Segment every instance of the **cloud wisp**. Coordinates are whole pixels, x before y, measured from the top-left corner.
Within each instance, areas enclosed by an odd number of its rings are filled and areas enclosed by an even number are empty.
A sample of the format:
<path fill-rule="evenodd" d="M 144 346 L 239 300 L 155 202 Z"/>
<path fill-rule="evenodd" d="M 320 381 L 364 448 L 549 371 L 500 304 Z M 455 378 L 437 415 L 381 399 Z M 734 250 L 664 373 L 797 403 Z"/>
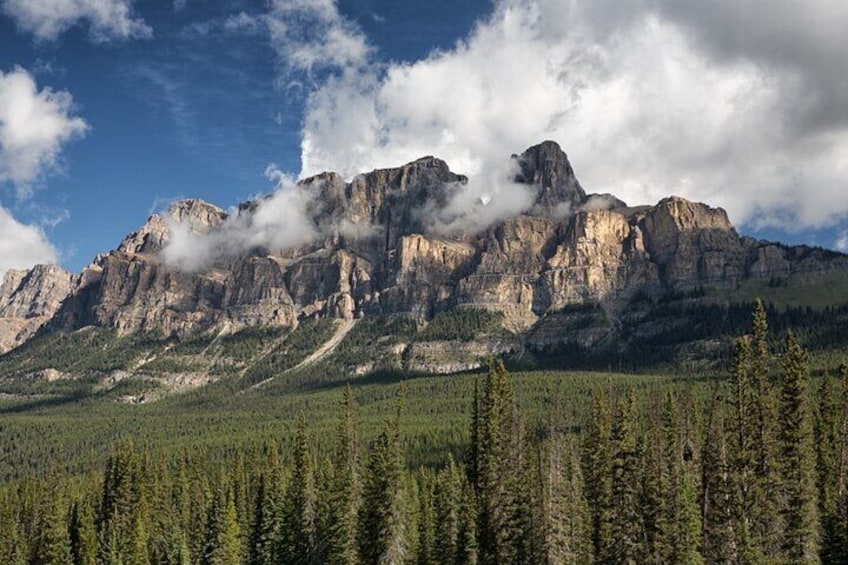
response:
<path fill-rule="evenodd" d="M 154 30 L 142 19 L 134 16 L 132 4 L 132 0 L 3 0 L 2 11 L 14 20 L 18 28 L 32 34 L 38 41 L 53 41 L 69 29 L 83 22 L 88 23 L 90 38 L 96 42 L 106 42 L 114 40 L 143 39 L 152 37 Z"/>
<path fill-rule="evenodd" d="M 299 185 L 291 178 L 270 165 L 265 175 L 277 184 L 275 191 L 270 196 L 257 200 L 255 209 L 249 212 L 230 215 L 219 228 L 208 231 L 196 230 L 189 221 L 177 221 L 165 215 L 169 231 L 169 239 L 161 254 L 164 264 L 186 272 L 197 272 L 206 268 L 217 260 L 237 257 L 255 249 L 288 249 L 308 243 L 316 237 L 317 231 L 308 213 L 308 207 L 314 197 L 307 188 Z"/>

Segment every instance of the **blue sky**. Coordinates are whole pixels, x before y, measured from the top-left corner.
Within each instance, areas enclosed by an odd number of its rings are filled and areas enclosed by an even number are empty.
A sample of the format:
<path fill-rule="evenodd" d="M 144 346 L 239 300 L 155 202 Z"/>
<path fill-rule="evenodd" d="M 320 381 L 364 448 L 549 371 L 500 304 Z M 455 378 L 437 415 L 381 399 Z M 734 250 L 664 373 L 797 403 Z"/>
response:
<path fill-rule="evenodd" d="M 376 167 L 397 165 L 428 153 L 443 157 L 455 170 L 488 179 L 510 155 L 548 137 L 561 143 L 588 191 L 613 192 L 634 203 L 648 203 L 673 193 L 725 207 L 743 232 L 772 239 L 848 248 L 848 83 L 842 66 L 848 58 L 848 8 L 839 0 L 777 0 L 770 18 L 763 18 L 753 0 L 710 0 L 693 5 L 673 0 L 496 0 L 401 2 L 386 0 L 0 0 L 0 271 L 52 259 L 76 271 L 177 197 L 199 197 L 226 208 L 277 185 L 264 174 L 271 164 L 294 178 L 329 168 L 349 175 Z M 494 197 L 509 211 L 508 187 Z"/>

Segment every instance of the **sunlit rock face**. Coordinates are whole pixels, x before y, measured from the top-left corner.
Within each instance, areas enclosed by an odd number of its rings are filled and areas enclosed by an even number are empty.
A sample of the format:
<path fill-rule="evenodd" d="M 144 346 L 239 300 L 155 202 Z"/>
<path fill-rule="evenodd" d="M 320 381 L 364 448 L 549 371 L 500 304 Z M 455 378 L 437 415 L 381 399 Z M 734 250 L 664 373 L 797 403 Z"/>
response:
<path fill-rule="evenodd" d="M 297 245 L 278 249 L 263 243 L 233 253 L 227 242 L 232 225 L 250 226 L 265 201 L 246 202 L 231 214 L 201 200 L 183 200 L 155 216 L 76 276 L 54 266 L 39 266 L 29 271 L 8 271 L 0 288 L 0 352 L 15 347 L 39 331 L 70 330 L 92 325 L 113 328 L 125 333 L 151 329 L 178 336 L 215 328 L 260 325 L 292 327 L 306 317 L 354 318 L 397 313 L 424 320 L 455 306 L 483 308 L 504 313 L 504 326 L 520 335 L 533 330 L 533 340 L 553 341 L 576 329 L 551 322 L 567 307 L 597 304 L 612 328 L 617 313 L 636 295 L 656 296 L 703 287 L 731 288 L 746 280 L 848 269 L 845 255 L 740 238 L 723 210 L 672 196 L 653 206 L 630 207 L 611 195 L 586 195 L 561 147 L 550 140 L 512 157 L 515 190 L 530 190 L 530 206 L 477 231 L 454 229 L 449 235 L 432 229 L 432 215 L 470 181 L 437 158 L 425 157 L 398 168 L 378 170 L 346 180 L 334 173 L 324 173 L 299 182 L 296 188 L 308 196 L 304 210 L 309 236 Z M 163 252 L 172 241 L 174 225 L 199 240 L 209 236 L 221 249 L 207 246 L 209 261 L 189 270 L 167 263 Z M 603 335 L 607 328 L 580 327 L 587 344 Z"/>

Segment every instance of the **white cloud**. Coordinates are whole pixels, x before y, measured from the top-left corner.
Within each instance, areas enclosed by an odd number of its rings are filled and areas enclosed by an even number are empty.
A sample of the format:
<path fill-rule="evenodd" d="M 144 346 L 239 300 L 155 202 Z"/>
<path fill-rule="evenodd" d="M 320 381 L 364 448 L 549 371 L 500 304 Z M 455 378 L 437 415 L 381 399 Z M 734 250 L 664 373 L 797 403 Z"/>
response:
<path fill-rule="evenodd" d="M 347 69 L 360 67 L 366 63 L 372 50 L 360 28 L 340 14 L 336 0 L 272 0 L 269 11 L 265 18 L 272 45 L 286 68 L 297 71 L 313 71 Z"/>
<path fill-rule="evenodd" d="M 676 0 L 502 0 L 463 42 L 412 64 L 367 65 L 367 42 L 348 62 L 323 54 L 338 69 L 309 97 L 302 141 L 302 175 L 333 169 L 347 176 L 378 167 L 393 166 L 430 154 L 444 158 L 454 170 L 472 176 L 497 168 L 506 156 L 545 139 L 556 139 L 568 153 L 582 183 L 591 192 L 609 192 L 631 203 L 650 203 L 672 193 L 727 207 L 733 220 L 751 225 L 778 225 L 789 229 L 832 225 L 848 212 L 848 124 L 841 97 L 848 91 L 842 61 L 848 60 L 848 11 L 841 0 L 815 0 L 818 14 L 829 14 L 822 33 L 816 31 L 820 17 L 794 17 L 811 11 L 803 0 L 780 0 L 775 18 L 763 18 L 752 0 L 717 2 L 729 9 L 697 9 Z M 310 69 L 311 55 L 298 55 L 302 41 L 280 51 L 294 68 Z M 316 3 L 315 12 L 339 17 L 333 1 Z M 745 25 L 746 33 L 724 33 L 726 25 L 736 29 Z M 305 1 L 274 3 L 300 7 Z"/>
<path fill-rule="evenodd" d="M 277 183 L 277 188 L 271 196 L 258 201 L 254 212 L 230 216 L 220 228 L 206 233 L 197 233 L 188 222 L 179 222 L 168 219 L 169 240 L 162 252 L 162 257 L 167 265 L 188 272 L 196 272 L 205 268 L 217 259 L 237 256 L 256 248 L 275 249 L 289 249 L 312 241 L 317 234 L 316 228 L 308 217 L 307 208 L 315 195 L 308 189 L 297 185 L 294 180 L 271 165 L 266 172 L 266 176 Z"/>
<path fill-rule="evenodd" d="M 91 37 L 94 41 L 101 42 L 134 38 L 148 38 L 152 36 L 152 29 L 140 18 L 134 17 L 131 0 L 3 0 L 2 10 L 15 21 L 18 28 L 33 34 L 39 40 L 55 40 L 64 32 L 83 21 L 88 24 Z"/>
<path fill-rule="evenodd" d="M 27 197 L 31 192 L 33 184 L 45 173 L 56 169 L 63 145 L 72 139 L 85 133 L 88 127 L 82 118 L 73 116 L 73 99 L 67 91 L 58 92 L 45 88 L 39 91 L 34 78 L 25 70 L 18 67 L 8 73 L 0 72 L 0 182 L 10 182 L 14 184 L 20 197 Z"/>
<path fill-rule="evenodd" d="M 0 280 L 7 269 L 20 269 L 29 268 L 37 264 L 57 262 L 58 253 L 48 240 L 43 231 L 39 227 L 21 223 L 14 218 L 9 211 L 0 206 Z"/>

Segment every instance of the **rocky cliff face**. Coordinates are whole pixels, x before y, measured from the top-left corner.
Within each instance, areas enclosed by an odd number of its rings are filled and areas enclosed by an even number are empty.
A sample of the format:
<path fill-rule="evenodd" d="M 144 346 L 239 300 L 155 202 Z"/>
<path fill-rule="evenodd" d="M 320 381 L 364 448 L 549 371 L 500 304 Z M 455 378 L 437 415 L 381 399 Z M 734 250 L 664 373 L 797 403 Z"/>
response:
<path fill-rule="evenodd" d="M 19 345 L 31 337 L 56 314 L 62 304 L 71 293 L 74 286 L 75 277 L 66 271 L 56 266 L 39 265 L 28 271 L 12 270 L 6 272 L 0 287 L 0 352 L 6 351 Z"/>
<path fill-rule="evenodd" d="M 503 312 L 505 327 L 520 333 L 529 332 L 546 344 L 562 339 L 567 325 L 544 331 L 565 307 L 597 303 L 612 328 L 618 311 L 637 294 L 652 296 L 701 287 L 731 289 L 742 281 L 848 269 L 847 256 L 804 248 L 790 248 L 738 236 L 724 211 L 672 196 L 651 207 L 630 208 L 611 195 L 586 195 L 566 156 L 554 142 L 545 142 L 513 157 L 518 171 L 514 181 L 530 187 L 536 195 L 532 208 L 478 233 L 450 239 L 428 232 L 426 210 L 444 205 L 452 192 L 468 181 L 437 158 L 425 157 L 399 168 L 374 171 L 347 181 L 330 172 L 300 182 L 313 195 L 307 211 L 318 238 L 296 249 L 257 249 L 238 257 L 222 257 L 199 272 L 183 272 L 166 266 L 160 253 L 168 245 L 172 226 L 180 222 L 196 234 L 214 233 L 229 220 L 226 212 L 198 200 L 180 201 L 163 214 L 152 216 L 144 226 L 75 277 L 56 267 L 39 266 L 28 272 L 9 271 L 0 290 L 0 352 L 16 346 L 39 330 L 70 330 L 91 325 L 127 331 L 154 330 L 180 335 L 215 328 L 263 325 L 292 327 L 305 317 L 351 318 L 385 314 L 405 314 L 425 321 L 438 312 L 458 306 L 483 308 Z M 252 215 L 261 202 L 243 204 L 238 214 Z"/>

